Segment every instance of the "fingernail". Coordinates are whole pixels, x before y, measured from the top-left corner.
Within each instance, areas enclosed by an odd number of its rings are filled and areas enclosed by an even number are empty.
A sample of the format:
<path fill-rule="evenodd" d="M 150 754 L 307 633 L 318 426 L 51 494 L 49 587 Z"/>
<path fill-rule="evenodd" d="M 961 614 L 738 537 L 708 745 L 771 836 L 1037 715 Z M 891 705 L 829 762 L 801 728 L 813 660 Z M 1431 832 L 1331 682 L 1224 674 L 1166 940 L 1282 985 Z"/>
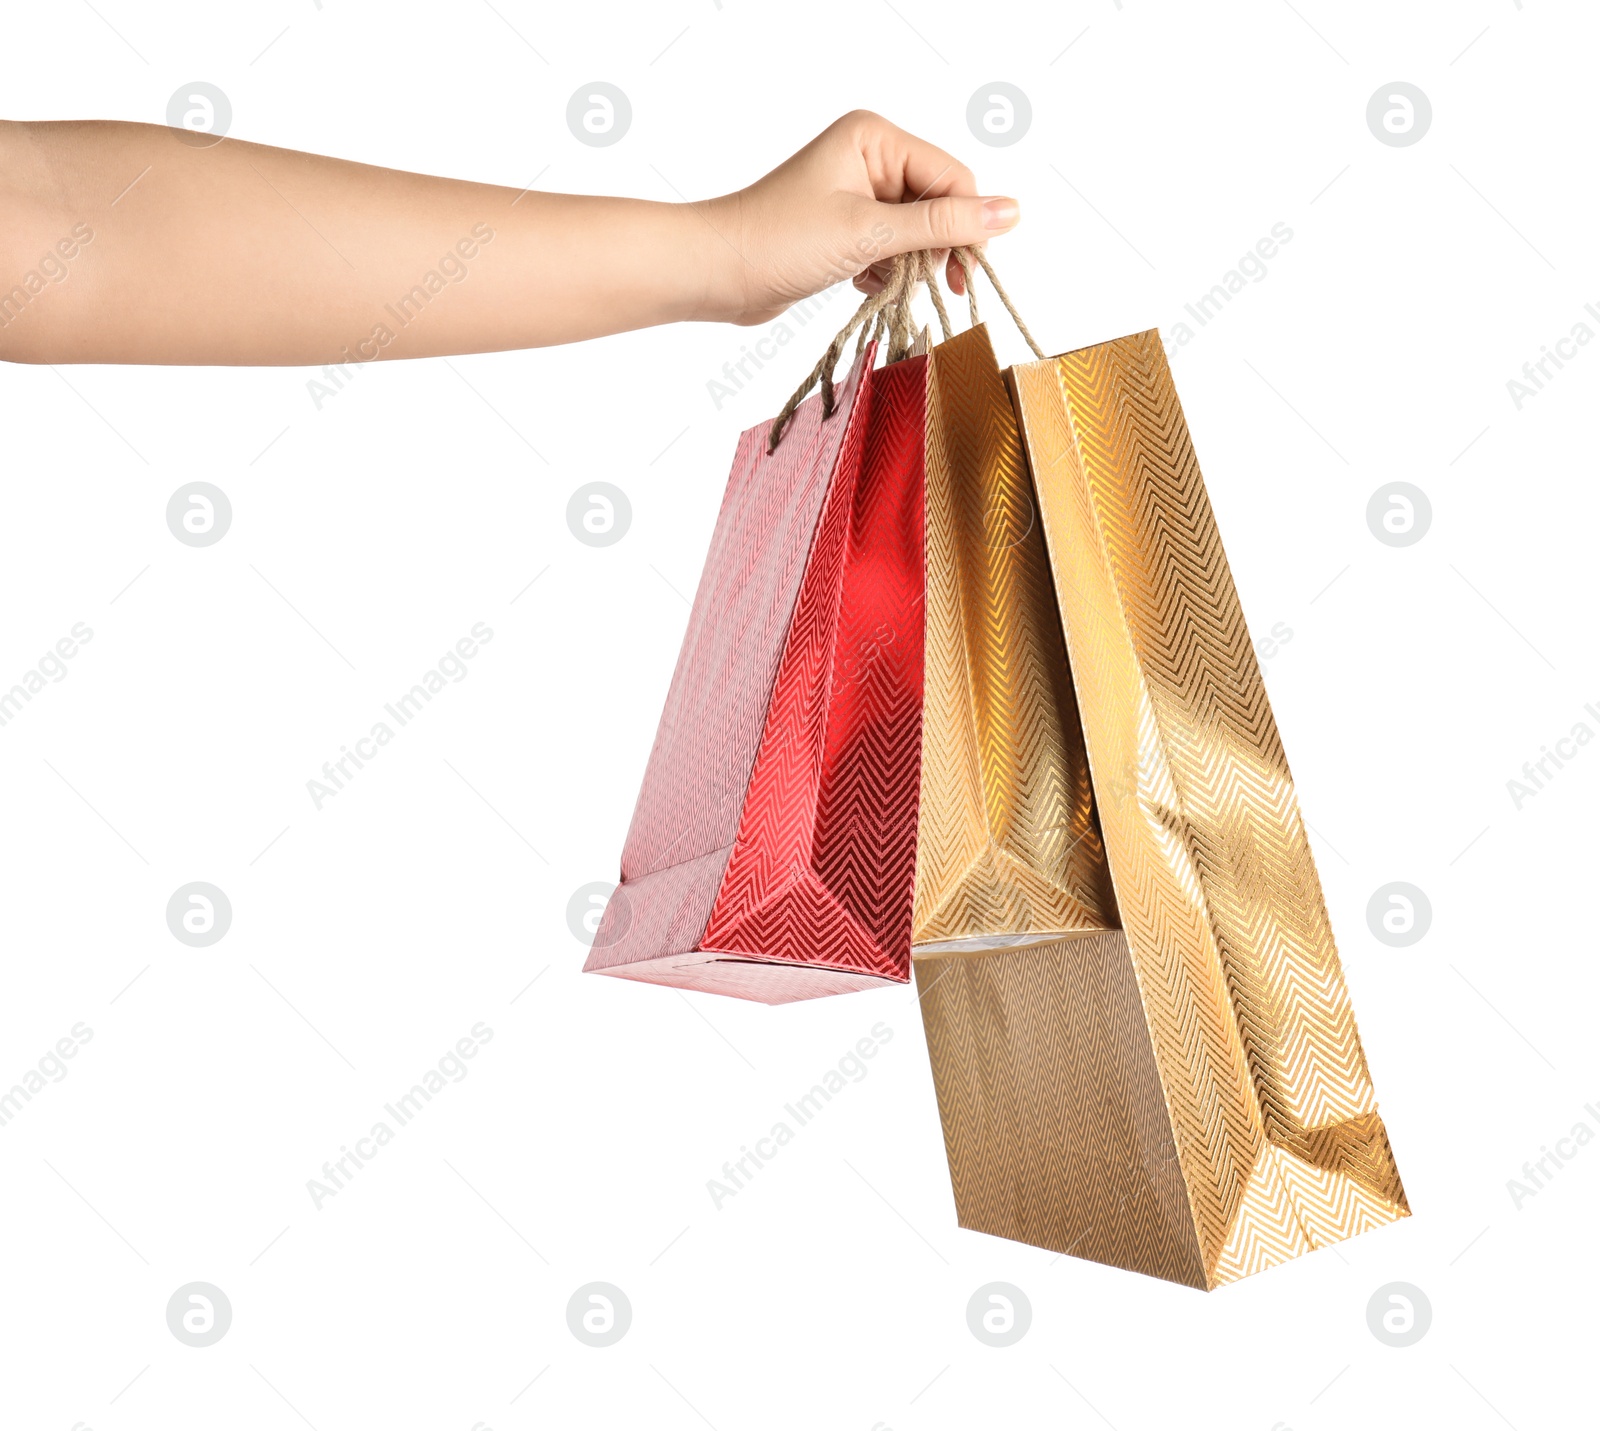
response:
<path fill-rule="evenodd" d="M 985 201 L 983 205 L 984 225 L 986 229 L 993 230 L 1006 229 L 1015 225 L 1019 217 L 1019 206 L 1015 200 L 1008 198 L 994 198 Z"/>

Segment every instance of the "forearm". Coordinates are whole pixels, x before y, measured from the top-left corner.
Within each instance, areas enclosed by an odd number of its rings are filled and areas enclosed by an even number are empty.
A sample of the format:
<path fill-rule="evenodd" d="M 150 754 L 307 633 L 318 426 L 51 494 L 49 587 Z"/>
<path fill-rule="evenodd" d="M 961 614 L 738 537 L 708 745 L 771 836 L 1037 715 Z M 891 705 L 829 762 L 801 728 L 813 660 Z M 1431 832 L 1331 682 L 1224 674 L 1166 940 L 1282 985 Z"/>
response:
<path fill-rule="evenodd" d="M 695 206 L 531 192 L 419 175 L 230 140 L 199 148 L 159 125 L 86 123 L 0 124 L 0 357 L 18 361 L 203 364 L 304 364 L 496 350 L 561 343 L 658 323 L 714 316 L 718 237 Z"/>

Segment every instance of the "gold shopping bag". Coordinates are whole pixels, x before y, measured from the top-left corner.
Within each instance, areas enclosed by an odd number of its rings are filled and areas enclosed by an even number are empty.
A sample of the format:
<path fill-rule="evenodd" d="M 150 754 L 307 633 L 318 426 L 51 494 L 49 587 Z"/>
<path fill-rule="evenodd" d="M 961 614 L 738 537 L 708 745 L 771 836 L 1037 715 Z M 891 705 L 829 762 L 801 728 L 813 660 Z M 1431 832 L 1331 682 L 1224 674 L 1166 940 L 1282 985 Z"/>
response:
<path fill-rule="evenodd" d="M 961 1225 L 1208 1289 L 1408 1214 L 1405 1194 L 1379 1117 L 1293 787 L 1159 338 L 1153 331 L 1010 370 L 1008 380 L 1021 426 L 1084 739 L 1064 743 L 1070 789 L 1092 772 L 1095 809 L 1076 807 L 1063 832 L 1106 861 L 1115 896 L 1080 902 L 1090 921 L 1081 931 L 1009 948 L 981 948 L 982 940 L 917 949 L 915 966 Z M 930 476 L 929 710 L 933 708 L 932 483 Z"/>
<path fill-rule="evenodd" d="M 925 479 L 926 589 L 923 745 L 913 932 L 914 954 L 1016 945 L 1077 930 L 1106 928 L 1114 909 L 1101 841 L 1092 821 L 1092 795 L 1053 588 L 1016 418 L 984 325 L 975 326 L 930 350 L 926 412 Z"/>

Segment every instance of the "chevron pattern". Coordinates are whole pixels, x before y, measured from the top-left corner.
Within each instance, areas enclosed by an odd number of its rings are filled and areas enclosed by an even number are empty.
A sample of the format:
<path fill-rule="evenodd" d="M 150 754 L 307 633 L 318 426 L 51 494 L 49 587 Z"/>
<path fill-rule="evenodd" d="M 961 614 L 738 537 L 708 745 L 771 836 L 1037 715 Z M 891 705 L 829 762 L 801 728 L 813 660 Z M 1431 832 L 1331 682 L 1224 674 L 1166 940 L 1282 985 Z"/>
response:
<path fill-rule="evenodd" d="M 775 454 L 766 454 L 767 425 L 743 434 L 623 856 L 621 883 L 607 907 L 585 969 L 621 977 L 778 1003 L 908 980 L 922 708 L 923 448 L 927 359 L 918 357 L 875 372 L 871 344 L 837 394 L 838 411 L 824 423 L 817 397 L 799 406 Z"/>
<path fill-rule="evenodd" d="M 1116 899 L 1140 1003 L 1116 1037 L 1151 1049 L 1195 1234 L 1202 1286 L 1214 1286 L 1409 1213 L 1375 1101 L 1291 777 L 1159 337 L 1152 331 L 1011 370 L 1009 379 L 1021 423 L 1059 604 Z M 1134 1266 L 1132 1250 L 1105 1259 Z M 1048 1181 L 1052 1170 L 1040 1164 L 1031 1176 Z"/>
<path fill-rule="evenodd" d="M 927 596 L 925 705 L 914 934 L 918 953 L 1025 942 L 1069 931 L 1115 927 L 1115 912 L 1050 574 L 1017 424 L 985 327 L 980 325 L 932 349 L 928 387 L 926 483 Z"/>
<path fill-rule="evenodd" d="M 914 357 L 868 374 L 846 436 L 794 612 L 732 854 L 702 939 L 702 948 L 730 954 L 909 980 L 923 709 L 923 487 L 926 357 Z"/>
<path fill-rule="evenodd" d="M 835 416 L 824 422 L 818 397 L 799 406 L 777 451 L 767 454 L 767 425 L 752 428 L 741 437 L 622 856 L 620 881 L 596 935 L 584 969 L 684 986 L 700 960 L 675 958 L 697 951 L 730 855 L 802 578 L 844 441 L 853 421 L 870 355 L 856 364 L 838 391 Z"/>

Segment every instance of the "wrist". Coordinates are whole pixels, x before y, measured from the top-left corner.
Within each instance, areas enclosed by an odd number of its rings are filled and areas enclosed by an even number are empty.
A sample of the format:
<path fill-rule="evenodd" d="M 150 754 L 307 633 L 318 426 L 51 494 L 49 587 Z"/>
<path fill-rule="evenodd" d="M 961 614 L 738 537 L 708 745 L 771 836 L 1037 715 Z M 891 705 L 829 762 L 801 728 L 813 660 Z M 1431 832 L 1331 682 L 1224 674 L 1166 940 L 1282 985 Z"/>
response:
<path fill-rule="evenodd" d="M 671 205 L 675 230 L 664 275 L 672 291 L 670 299 L 679 310 L 674 316 L 677 321 L 738 322 L 747 307 L 747 282 L 755 271 L 741 253 L 742 239 L 737 222 L 737 194 L 715 199 Z"/>

